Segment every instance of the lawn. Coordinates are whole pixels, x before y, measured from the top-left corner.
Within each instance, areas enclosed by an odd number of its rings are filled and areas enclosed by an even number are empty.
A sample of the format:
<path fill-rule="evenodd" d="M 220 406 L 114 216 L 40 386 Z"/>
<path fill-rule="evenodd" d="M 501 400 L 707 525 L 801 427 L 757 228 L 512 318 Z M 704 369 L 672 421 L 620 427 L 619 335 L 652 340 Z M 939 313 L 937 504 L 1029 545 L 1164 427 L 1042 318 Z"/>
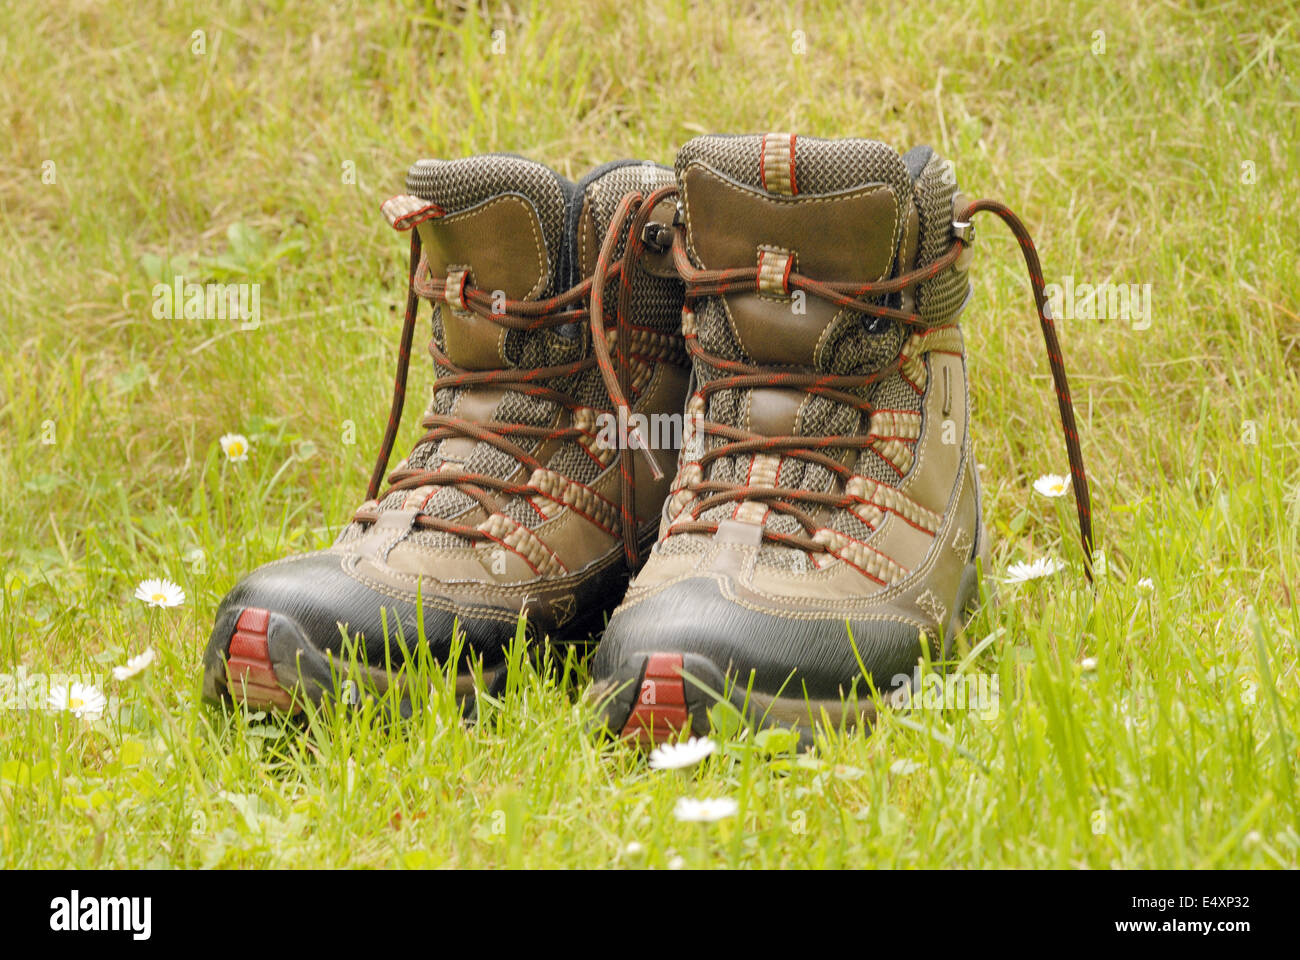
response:
<path fill-rule="evenodd" d="M 1108 2 L 638 5 L 603 2 L 476 7 L 428 2 L 236 3 L 7 0 L 0 8 L 0 583 L 0 863 L 7 867 L 605 866 L 628 867 L 1296 867 L 1300 859 L 1298 763 L 1300 596 L 1300 270 L 1294 229 L 1300 202 L 1300 29 L 1294 4 L 1257 2 L 1182 5 Z M 516 648 L 508 690 L 465 726 L 442 682 L 414 721 L 391 724 L 376 703 L 314 711 L 302 727 L 266 715 L 213 711 L 198 700 L 199 660 L 218 600 L 245 570 L 283 555 L 328 544 L 361 500 L 386 419 L 405 285 L 405 246 L 377 212 L 413 159 L 509 149 L 576 177 L 602 161 L 632 156 L 667 162 L 696 133 L 769 130 L 929 144 L 951 159 L 965 193 L 1004 200 L 1029 224 L 1050 282 L 1150 284 L 1150 322 L 1067 316 L 1060 324 L 1090 474 L 1101 567 L 1095 592 L 1084 581 L 1070 500 L 1037 495 L 1034 480 L 1067 469 L 1048 369 L 1015 240 L 990 218 L 981 222 L 965 329 L 973 379 L 974 428 L 998 579 L 1015 563 L 1055 555 L 1068 566 L 1046 579 L 998 586 L 999 601 L 973 622 L 952 670 L 997 685 L 996 708 L 887 711 L 872 731 L 826 732 L 816 753 L 795 755 L 786 737 L 740 735 L 719 716 L 721 750 L 690 771 L 652 771 L 638 751 L 590 737 L 581 662 L 542 669 Z M 260 323 L 158 317 L 154 286 L 185 281 L 259 284 Z M 108 697 L 96 715 L 44 710 L 46 686 L 84 676 Z M 679 798 L 734 798 L 737 813 L 714 824 L 678 821 Z M 138 582 L 156 576 L 181 584 L 185 603 L 157 610 L 133 598 Z M 110 671 L 148 648 L 157 659 L 135 679 L 116 681 Z M 248 436 L 248 460 L 230 463 L 218 442 L 228 432 Z M 420 351 L 412 396 L 427 396 L 431 369 Z M 407 450 L 420 429 L 411 415 L 396 446 Z"/>

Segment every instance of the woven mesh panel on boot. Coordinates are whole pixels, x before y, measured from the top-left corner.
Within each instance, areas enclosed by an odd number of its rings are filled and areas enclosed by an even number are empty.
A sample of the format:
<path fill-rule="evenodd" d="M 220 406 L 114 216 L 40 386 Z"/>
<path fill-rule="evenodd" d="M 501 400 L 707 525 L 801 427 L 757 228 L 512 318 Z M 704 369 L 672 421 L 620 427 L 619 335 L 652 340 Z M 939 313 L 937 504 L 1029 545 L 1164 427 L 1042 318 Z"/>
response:
<path fill-rule="evenodd" d="M 952 241 L 952 205 L 957 186 L 949 164 L 935 153 L 925 166 L 915 185 L 915 198 L 921 230 L 918 265 L 923 266 L 934 261 L 947 251 Z M 966 298 L 969 287 L 967 270 L 959 271 L 954 267 L 917 286 L 917 311 L 927 323 L 936 324 L 947 321 L 956 315 Z"/>
<path fill-rule="evenodd" d="M 488 154 L 449 161 L 435 160 L 419 160 L 409 168 L 405 179 L 408 193 L 439 204 L 449 213 L 465 210 L 498 196 L 511 193 L 520 194 L 531 202 L 539 217 L 550 262 L 549 282 L 543 295 L 558 293 L 567 283 L 567 278 L 557 277 L 560 259 L 557 254 L 562 248 L 568 194 L 565 181 L 547 167 L 524 158 L 505 154 Z"/>
<path fill-rule="evenodd" d="M 585 196 L 597 227 L 596 236 L 601 241 L 622 197 L 631 192 L 646 194 L 675 183 L 673 171 L 654 164 L 636 163 L 614 168 L 587 186 Z M 680 330 L 682 284 L 675 278 L 660 278 L 639 270 L 633 280 L 630 307 L 636 325 L 674 333 Z M 606 323 L 612 323 L 615 319 L 617 287 L 611 284 L 606 291 Z M 623 254 L 628 240 L 625 233 L 619 239 L 612 254 L 615 259 Z"/>
<path fill-rule="evenodd" d="M 612 168 L 586 185 L 581 196 L 572 201 L 579 209 L 584 202 L 591 212 L 598 244 L 602 241 L 622 198 L 629 192 L 647 193 L 675 183 L 672 171 L 654 164 L 633 163 Z M 668 333 L 679 331 L 682 296 L 682 283 L 674 278 L 660 278 L 638 271 L 633 277 L 630 310 L 635 324 Z M 576 443 L 566 442 L 548 460 L 547 467 L 584 484 L 591 485 L 604 472 Z M 563 383 L 562 390 L 588 406 L 604 410 L 611 404 L 599 372 L 594 369 L 553 384 Z M 531 528 L 541 522 L 536 512 L 521 500 L 516 500 L 505 512 L 515 520 Z M 615 323 L 617 308 L 617 285 L 606 286 L 605 311 L 606 324 Z M 567 282 L 572 285 L 584 279 L 578 273 L 578 236 L 568 236 L 574 273 Z M 622 255 L 628 243 L 625 233 L 619 237 L 611 256 L 615 260 Z M 578 225 L 574 216 L 569 216 L 570 225 Z"/>
<path fill-rule="evenodd" d="M 796 143 L 797 178 L 800 195 L 833 193 L 856 188 L 869 183 L 885 183 L 903 197 L 910 195 L 912 188 L 911 178 L 899 154 L 885 143 L 862 139 L 828 140 L 800 136 Z M 711 135 L 695 138 L 683 146 L 677 157 L 676 166 L 679 176 L 690 163 L 698 160 L 738 182 L 759 187 L 763 185 L 761 163 L 762 135 Z"/>

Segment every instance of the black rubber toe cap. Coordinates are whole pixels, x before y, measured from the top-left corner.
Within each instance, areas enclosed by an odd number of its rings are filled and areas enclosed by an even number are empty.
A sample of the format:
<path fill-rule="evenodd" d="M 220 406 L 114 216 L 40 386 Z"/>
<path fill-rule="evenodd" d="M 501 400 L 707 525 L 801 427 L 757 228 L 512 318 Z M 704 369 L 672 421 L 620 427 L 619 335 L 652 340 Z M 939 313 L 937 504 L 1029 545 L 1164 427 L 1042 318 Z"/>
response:
<path fill-rule="evenodd" d="M 852 643 L 844 619 L 801 618 L 765 612 L 741 605 L 723 595 L 716 578 L 695 578 L 677 582 L 631 607 L 617 610 L 611 620 L 592 664 L 596 680 L 617 675 L 626 660 L 650 652 L 702 655 L 744 687 L 753 670 L 755 691 L 767 694 L 798 697 L 832 698 L 844 695 L 861 672 L 853 645 L 879 690 L 891 690 L 898 675 L 909 675 L 921 654 L 920 628 L 915 624 L 882 618 L 851 621 Z"/>
<path fill-rule="evenodd" d="M 220 604 L 210 647 L 228 643 L 240 613 L 247 608 L 262 608 L 291 620 L 311 644 L 320 650 L 339 651 L 343 644 L 342 623 L 348 636 L 362 635 L 364 655 L 369 664 L 382 666 L 386 659 L 384 615 L 387 619 L 387 638 L 395 644 L 390 654 L 401 652 L 396 642 L 401 639 L 410 650 L 418 643 L 420 612 L 413 597 L 405 599 L 376 592 L 347 574 L 343 568 L 345 558 L 335 554 L 313 553 L 266 565 L 251 572 L 233 588 Z M 459 611 L 444 598 L 422 594 L 424 634 L 432 655 L 441 660 L 450 652 L 454 623 L 467 638 L 463 656 L 473 652 L 490 664 L 503 660 L 503 648 L 515 634 L 517 616 L 505 610 L 493 615 L 481 608 Z"/>

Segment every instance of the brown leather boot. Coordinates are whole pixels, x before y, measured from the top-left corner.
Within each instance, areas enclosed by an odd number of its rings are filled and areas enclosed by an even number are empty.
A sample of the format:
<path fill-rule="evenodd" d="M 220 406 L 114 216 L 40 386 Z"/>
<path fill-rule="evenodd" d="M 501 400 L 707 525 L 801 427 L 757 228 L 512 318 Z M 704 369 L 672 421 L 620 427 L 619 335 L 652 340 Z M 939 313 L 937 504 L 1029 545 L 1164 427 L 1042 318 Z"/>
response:
<path fill-rule="evenodd" d="M 680 323 L 682 289 L 665 242 L 649 249 L 644 240 L 671 236 L 673 174 L 668 168 L 632 161 L 604 165 L 574 184 L 539 164 L 511 155 L 488 155 L 453 161 L 419 161 L 407 172 L 407 193 L 383 205 L 391 225 L 412 233 L 409 297 L 390 423 L 366 501 L 329 549 L 276 561 L 250 573 L 223 599 L 205 656 L 204 694 L 289 710 L 337 689 L 387 691 L 423 636 L 434 659 L 445 663 L 452 651 L 453 625 L 464 637 L 461 668 L 473 655 L 489 679 L 503 672 L 504 650 L 523 612 L 530 637 L 584 642 L 625 590 L 629 569 L 651 543 L 677 453 L 671 442 L 635 455 L 608 424 L 645 417 L 677 419 L 685 401 L 688 373 Z M 438 375 L 422 438 L 383 482 L 402 408 L 419 298 L 435 302 L 431 351 Z M 461 693 L 470 694 L 471 676 L 462 669 Z M 346 664 L 355 655 L 363 666 L 358 676 Z M 590 301 L 602 301 L 592 320 Z"/>
<path fill-rule="evenodd" d="M 657 742 L 688 726 L 701 735 L 708 730 L 707 708 L 724 695 L 752 721 L 792 724 L 805 734 L 823 716 L 836 724 L 873 713 L 866 678 L 882 693 L 904 689 L 923 650 L 941 661 L 977 601 L 981 560 L 987 566 L 988 535 L 981 521 L 980 490 L 970 436 L 966 362 L 958 318 L 967 302 L 972 212 L 992 209 L 1017 231 L 1032 277 L 1065 422 L 1085 547 L 1089 544 L 1087 494 L 1065 379 L 1032 245 L 1015 217 L 995 203 L 971 204 L 958 193 L 950 166 L 926 146 L 901 155 L 880 142 L 772 135 L 699 137 L 684 145 L 678 157 L 679 225 L 674 251 L 688 290 L 683 326 L 695 369 L 686 440 L 656 546 L 614 615 L 593 660 L 594 690 L 610 730 Z"/>

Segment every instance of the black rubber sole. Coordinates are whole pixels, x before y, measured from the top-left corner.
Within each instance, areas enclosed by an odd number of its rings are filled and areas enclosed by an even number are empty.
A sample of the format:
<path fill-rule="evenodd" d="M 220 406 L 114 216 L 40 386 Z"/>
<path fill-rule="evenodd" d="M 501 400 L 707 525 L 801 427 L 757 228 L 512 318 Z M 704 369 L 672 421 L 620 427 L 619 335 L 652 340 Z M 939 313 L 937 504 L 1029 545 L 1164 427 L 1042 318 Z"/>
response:
<path fill-rule="evenodd" d="M 747 688 L 746 678 L 737 673 L 730 677 L 709 658 L 691 653 L 648 650 L 628 656 L 612 676 L 598 681 L 588 696 L 598 707 L 600 727 L 612 735 L 648 747 L 689 734 L 702 737 L 710 732 L 709 710 L 722 701 L 731 704 L 742 723 L 754 729 L 786 726 L 798 735 L 800 748 L 812 747 L 818 725 L 837 729 L 875 723 L 876 704 L 862 687 L 859 698 L 810 698 L 798 695 L 798 675 L 793 673 L 785 689 L 771 693 Z M 964 570 L 954 610 L 944 631 L 945 658 L 978 608 L 978 572 L 973 562 Z M 885 706 L 904 706 L 907 697 L 886 696 Z"/>
<path fill-rule="evenodd" d="M 394 702 L 401 716 L 410 716 L 409 671 L 394 663 L 392 670 L 352 662 L 312 645 L 303 630 L 288 616 L 261 608 L 247 606 L 226 621 L 230 626 L 216 630 L 204 655 L 203 697 L 210 703 L 226 705 L 236 701 L 251 709 L 300 714 L 308 703 L 315 705 L 337 698 L 356 705 L 363 695 L 382 697 L 396 691 Z M 456 677 L 455 693 L 466 716 L 473 710 L 479 679 L 467 670 Z M 483 670 L 482 683 L 491 692 L 504 677 L 504 662 Z"/>

